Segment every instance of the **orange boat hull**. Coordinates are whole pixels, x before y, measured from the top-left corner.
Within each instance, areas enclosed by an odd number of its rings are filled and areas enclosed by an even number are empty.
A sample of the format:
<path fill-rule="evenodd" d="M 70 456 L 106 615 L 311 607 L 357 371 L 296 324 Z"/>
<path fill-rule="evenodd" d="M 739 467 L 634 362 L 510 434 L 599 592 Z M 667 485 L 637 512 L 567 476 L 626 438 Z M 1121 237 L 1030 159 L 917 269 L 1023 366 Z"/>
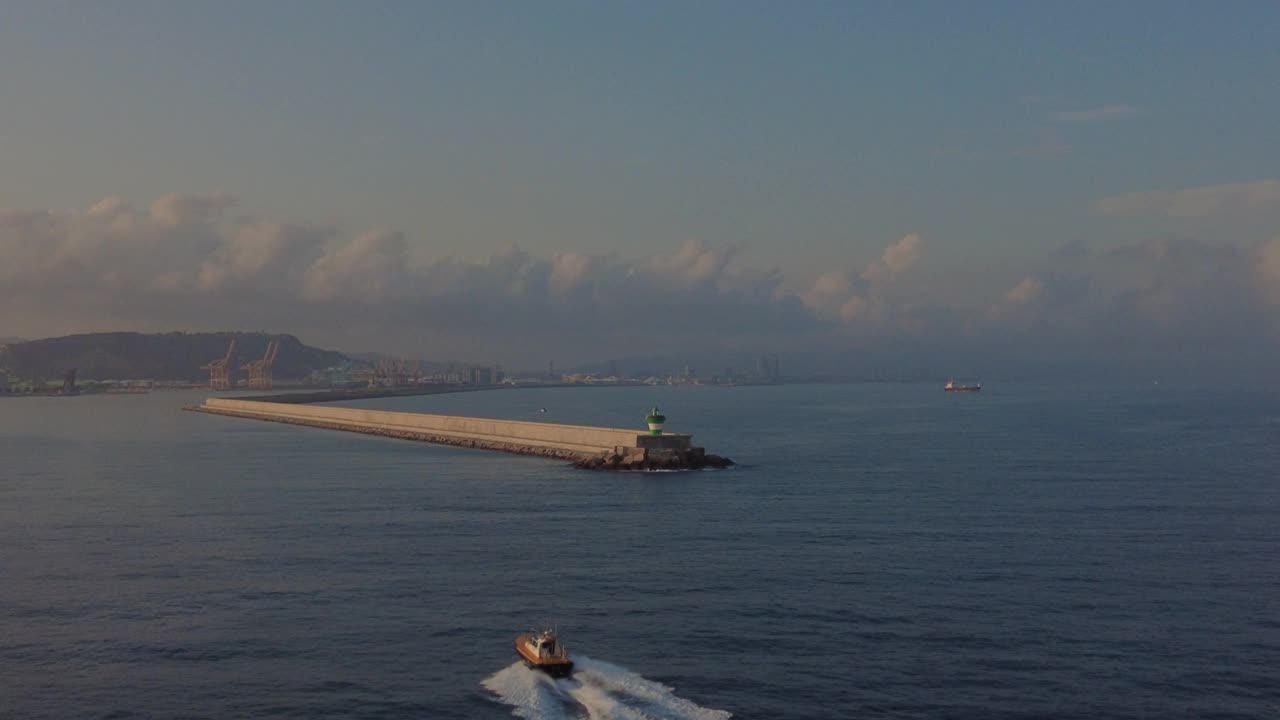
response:
<path fill-rule="evenodd" d="M 537 657 L 529 651 L 526 642 L 529 636 L 525 635 L 516 636 L 515 649 L 527 667 L 545 672 L 553 677 L 569 677 L 574 667 L 573 663 L 566 654 L 548 657 Z"/>

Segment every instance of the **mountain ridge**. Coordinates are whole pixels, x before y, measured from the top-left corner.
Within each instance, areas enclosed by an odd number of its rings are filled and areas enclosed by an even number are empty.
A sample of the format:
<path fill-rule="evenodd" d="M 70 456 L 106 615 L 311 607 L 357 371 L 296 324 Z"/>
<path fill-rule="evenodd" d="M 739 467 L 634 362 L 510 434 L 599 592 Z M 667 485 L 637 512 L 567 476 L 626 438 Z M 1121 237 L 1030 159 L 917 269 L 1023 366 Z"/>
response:
<path fill-rule="evenodd" d="M 293 335 L 258 332 L 213 332 L 191 333 L 175 331 L 167 333 L 112 332 L 76 334 L 0 345 L 0 368 L 17 377 L 57 377 L 70 368 L 76 368 L 81 379 L 126 380 L 142 379 L 199 381 L 208 379 L 208 372 L 200 367 L 224 356 L 233 338 L 237 342 L 231 364 L 238 376 L 242 364 L 264 356 L 269 340 L 278 340 L 281 346 L 273 369 L 276 378 L 302 378 L 315 371 L 352 361 L 341 352 L 306 345 Z"/>

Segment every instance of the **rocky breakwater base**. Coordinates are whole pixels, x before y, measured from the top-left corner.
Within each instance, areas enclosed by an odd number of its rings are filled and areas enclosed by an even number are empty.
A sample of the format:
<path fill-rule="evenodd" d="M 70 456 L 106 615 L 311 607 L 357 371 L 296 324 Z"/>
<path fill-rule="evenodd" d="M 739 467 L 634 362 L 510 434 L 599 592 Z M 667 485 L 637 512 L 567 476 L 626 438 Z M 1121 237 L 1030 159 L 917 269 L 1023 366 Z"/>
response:
<path fill-rule="evenodd" d="M 671 434 L 656 435 L 637 435 L 636 445 L 618 446 L 609 451 L 579 459 L 573 462 L 575 467 L 592 470 L 639 471 L 668 471 L 714 469 L 726 468 L 734 465 L 733 461 L 725 457 L 706 453 L 704 448 L 691 446 L 691 435 Z"/>

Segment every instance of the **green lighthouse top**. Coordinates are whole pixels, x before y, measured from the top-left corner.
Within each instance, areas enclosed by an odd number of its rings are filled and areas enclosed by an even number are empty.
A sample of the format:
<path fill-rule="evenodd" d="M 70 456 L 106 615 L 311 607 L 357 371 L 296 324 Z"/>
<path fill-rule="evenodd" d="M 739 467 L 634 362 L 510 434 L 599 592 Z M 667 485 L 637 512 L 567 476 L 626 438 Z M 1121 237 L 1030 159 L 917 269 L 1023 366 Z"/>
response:
<path fill-rule="evenodd" d="M 646 416 L 645 420 L 648 426 L 649 434 L 655 436 L 663 435 L 662 427 L 666 419 L 655 406 L 651 410 L 650 414 Z"/>

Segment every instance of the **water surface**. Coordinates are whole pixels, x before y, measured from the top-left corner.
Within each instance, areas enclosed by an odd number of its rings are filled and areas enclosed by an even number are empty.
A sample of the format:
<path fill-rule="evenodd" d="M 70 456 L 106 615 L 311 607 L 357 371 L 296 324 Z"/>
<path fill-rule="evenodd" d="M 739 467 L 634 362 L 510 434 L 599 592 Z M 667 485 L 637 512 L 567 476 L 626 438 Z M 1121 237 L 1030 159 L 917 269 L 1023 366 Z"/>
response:
<path fill-rule="evenodd" d="M 184 393 L 0 400 L 0 718 L 328 717 L 341 718 L 664 717 L 853 718 L 896 717 L 1280 717 L 1280 398 L 1272 391 L 1134 387 L 989 386 L 979 395 L 947 396 L 936 383 L 824 386 L 537 389 L 362 401 L 363 406 L 639 428 L 653 403 L 668 415 L 668 425 L 741 464 L 721 473 L 605 474 L 574 470 L 559 462 L 178 411 L 199 396 Z M 512 635 L 548 619 L 589 670 L 579 681 L 549 681 L 513 664 Z"/>

